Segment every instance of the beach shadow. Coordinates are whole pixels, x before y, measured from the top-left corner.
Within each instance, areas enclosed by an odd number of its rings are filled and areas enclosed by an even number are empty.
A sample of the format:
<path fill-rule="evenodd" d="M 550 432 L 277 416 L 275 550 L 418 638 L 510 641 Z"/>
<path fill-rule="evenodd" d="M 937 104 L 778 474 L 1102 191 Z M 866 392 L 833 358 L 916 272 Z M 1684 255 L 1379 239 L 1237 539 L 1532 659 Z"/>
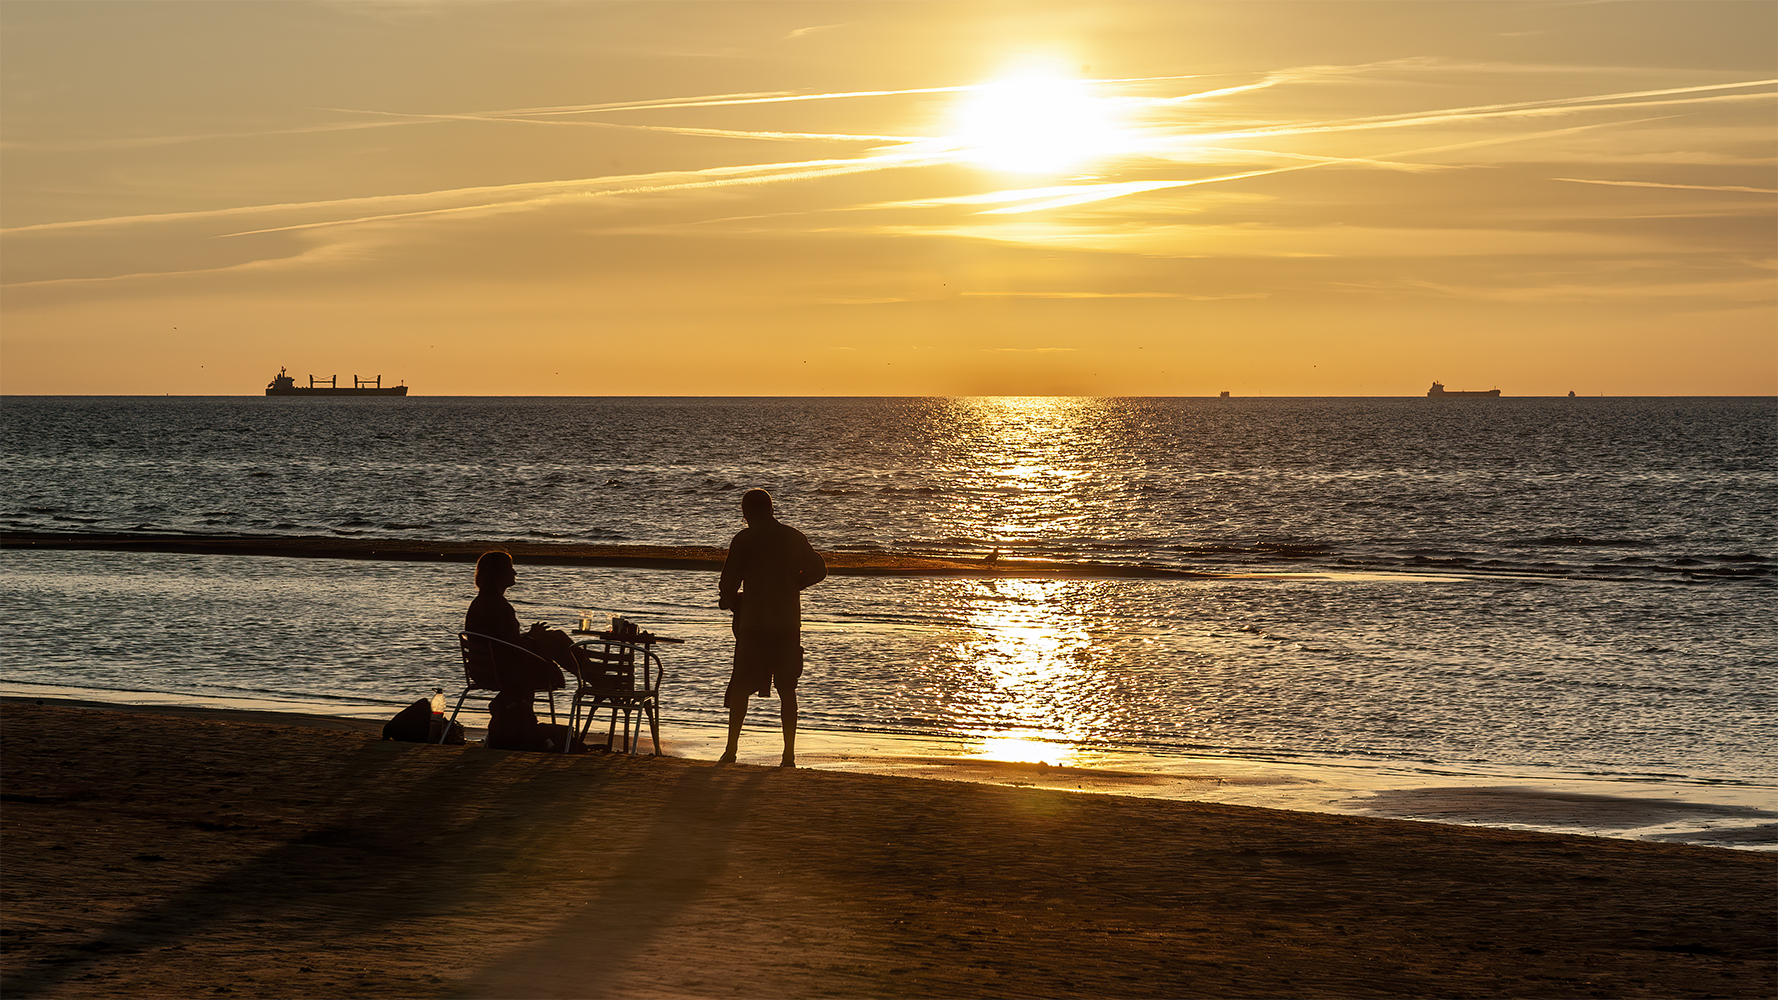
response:
<path fill-rule="evenodd" d="M 770 772 L 749 768 L 684 767 L 674 776 L 668 797 L 656 806 L 634 849 L 608 866 L 606 877 L 586 884 L 587 896 L 574 901 L 573 914 L 543 939 L 505 955 L 476 975 L 458 994 L 463 996 L 588 997 L 610 995 L 614 981 L 683 911 L 709 896 L 725 869 L 737 828 L 750 814 L 760 785 Z"/>
<path fill-rule="evenodd" d="M 606 769 L 597 760 L 474 749 L 459 751 L 403 743 L 367 742 L 340 766 L 340 785 L 358 790 L 330 808 L 336 820 L 232 865 L 213 877 L 159 899 L 29 969 L 7 976 L 4 993 L 10 997 L 43 995 L 72 980 L 101 978 L 121 962 L 152 961 L 151 953 L 197 946 L 203 938 L 262 925 L 280 924 L 277 950 L 309 948 L 316 952 L 374 943 L 396 926 L 461 915 L 480 898 L 498 895 L 513 876 L 512 857 L 528 849 L 520 830 L 531 830 L 541 849 L 557 826 L 531 822 L 557 802 L 597 800 L 586 793 Z M 453 757 L 409 780 L 390 780 L 406 756 L 450 753 Z M 214 827 L 219 836 L 248 827 Z M 317 987 L 312 991 L 323 995 L 339 988 Z"/>

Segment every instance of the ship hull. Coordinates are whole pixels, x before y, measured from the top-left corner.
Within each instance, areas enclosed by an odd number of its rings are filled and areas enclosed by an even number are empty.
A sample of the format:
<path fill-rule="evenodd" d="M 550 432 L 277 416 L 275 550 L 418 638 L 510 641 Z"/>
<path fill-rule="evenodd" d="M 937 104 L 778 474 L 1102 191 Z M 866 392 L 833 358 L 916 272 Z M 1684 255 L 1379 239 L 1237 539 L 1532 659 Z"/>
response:
<path fill-rule="evenodd" d="M 360 388 L 338 387 L 290 387 L 286 388 L 268 387 L 264 393 L 268 396 L 341 396 L 350 397 L 373 396 L 407 396 L 408 387 L 404 386 Z"/>
<path fill-rule="evenodd" d="M 1498 398 L 1501 393 L 1497 388 L 1492 390 L 1458 391 L 1446 390 L 1427 393 L 1428 398 Z"/>

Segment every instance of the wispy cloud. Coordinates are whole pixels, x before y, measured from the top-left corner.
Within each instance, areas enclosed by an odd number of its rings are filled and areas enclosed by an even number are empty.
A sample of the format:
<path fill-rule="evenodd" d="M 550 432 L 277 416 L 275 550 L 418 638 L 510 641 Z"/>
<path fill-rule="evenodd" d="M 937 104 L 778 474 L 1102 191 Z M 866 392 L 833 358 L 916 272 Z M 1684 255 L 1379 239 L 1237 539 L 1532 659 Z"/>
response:
<path fill-rule="evenodd" d="M 1000 202 L 1023 202 L 982 211 L 982 215 L 1010 215 L 1101 202 L 1132 195 L 1164 190 L 1223 183 L 1332 165 L 1360 165 L 1370 161 L 1363 158 L 1307 156 L 1294 158 L 1308 161 L 1288 166 L 1191 179 L 1104 183 L 1003 191 L 945 199 L 932 199 L 923 204 L 982 204 Z M 1375 162 L 1397 166 L 1401 157 L 1424 155 L 1510 143 L 1601 128 L 1608 125 L 1583 125 L 1558 129 L 1493 137 L 1467 142 L 1415 148 L 1384 154 L 1386 158 Z M 907 208 L 922 203 L 903 203 Z M 1606 123 L 1621 126 L 1630 122 Z"/>
<path fill-rule="evenodd" d="M 772 140 L 907 143 L 929 141 L 931 137 L 856 133 L 804 132 L 768 130 L 748 130 L 658 125 L 590 120 L 571 120 L 518 113 L 497 113 L 399 114 L 400 121 L 376 123 L 382 125 L 430 122 L 469 122 L 521 124 L 560 128 L 567 127 L 656 132 L 694 136 Z"/>
<path fill-rule="evenodd" d="M 1733 185 L 1706 185 L 1624 180 L 1615 180 L 1557 177 L 1552 180 L 1574 183 L 1613 186 L 1689 190 L 1743 193 L 1778 194 L 1778 189 Z"/>
<path fill-rule="evenodd" d="M 1288 124 L 1201 134 L 1190 138 L 1213 141 L 1237 138 L 1256 138 L 1427 126 L 1502 118 L 1562 115 L 1593 111 L 1663 106 L 1767 100 L 1775 96 L 1770 92 L 1747 94 L 1715 94 L 1711 96 L 1675 97 L 1669 100 L 1631 100 L 1639 98 L 1778 86 L 1778 78 L 1744 82 L 1482 105 L 1417 112 Z"/>
<path fill-rule="evenodd" d="M 1211 130 L 1180 114 L 1188 107 L 1323 78 L 1312 68 L 1271 73 L 1256 81 L 1174 95 L 1143 96 L 1133 92 L 1198 77 L 1187 75 L 1083 80 L 1101 89 L 1141 84 L 1101 99 L 1151 116 L 1129 126 L 1139 142 L 1108 156 L 1101 170 L 1113 179 L 950 194 L 886 202 L 818 205 L 810 211 L 974 208 L 980 216 L 1027 215 L 1194 187 L 1230 184 L 1303 170 L 1333 168 L 1421 173 L 1459 169 L 1451 163 L 1421 162 L 1426 156 L 1606 128 L 1623 128 L 1655 119 L 1622 117 L 1625 109 L 1711 105 L 1772 100 L 1775 78 L 1458 106 L 1392 114 L 1310 120 L 1282 120 Z M 325 124 L 255 133 L 149 137 L 112 141 L 145 144 L 244 135 L 291 134 L 436 123 L 506 123 L 647 131 L 701 138 L 883 144 L 860 155 L 518 183 L 42 223 L 0 230 L 9 235 L 241 219 L 243 223 L 211 236 L 241 236 L 524 211 L 590 200 L 805 182 L 873 172 L 957 165 L 968 159 L 955 140 L 944 137 L 874 133 L 731 128 L 604 120 L 609 116 L 684 109 L 709 109 L 967 93 L 988 85 L 970 85 L 809 93 L 763 91 L 441 114 L 332 109 L 379 120 Z M 1476 139 L 1383 152 L 1269 148 L 1275 140 L 1412 128 L 1444 128 L 1486 121 L 1604 113 L 1609 120 L 1501 134 L 1496 128 Z M 1778 193 L 1770 188 L 1558 177 L 1570 183 L 1765 194 Z M 1254 167 L 1201 177 L 1130 177 L 1134 170 L 1246 161 Z M 1077 224 L 1058 234 L 1062 243 L 1130 245 L 1131 234 L 1111 233 L 1099 240 Z M 1034 296 L 1055 298 L 1184 297 L 1170 293 L 1044 292 Z M 902 231 L 977 236 L 979 227 L 907 227 Z M 1034 230 L 1013 227 L 992 238 L 1014 238 Z M 1362 75 L 1348 66 L 1345 79 Z"/>
<path fill-rule="evenodd" d="M 790 141 L 878 142 L 908 145 L 854 157 L 462 188 L 447 190 L 46 223 L 7 228 L 9 234 L 298 212 L 349 212 L 343 217 L 248 229 L 225 235 L 242 235 L 439 216 L 519 210 L 579 198 L 598 198 L 810 180 L 847 174 L 958 162 L 954 151 L 912 144 L 935 142 L 931 137 L 876 134 L 730 129 L 552 119 L 596 113 L 739 106 L 967 92 L 984 85 L 968 85 L 820 93 L 754 92 L 531 108 L 464 114 L 422 114 L 369 111 L 349 112 L 389 117 L 391 122 L 329 124 L 277 131 L 292 133 L 440 121 L 514 121 L 656 131 L 695 136 Z M 1771 99 L 1772 93 L 1726 94 L 1721 92 L 1772 87 L 1778 79 L 1757 80 L 1465 106 L 1420 112 L 1272 125 L 1207 133 L 1180 131 L 1153 139 L 1145 152 L 1177 158 L 1208 159 L 1240 156 L 1289 161 L 1286 165 L 1204 177 L 1058 185 L 872 205 L 876 208 L 981 204 L 985 215 L 1023 214 L 1084 205 L 1138 194 L 1237 181 L 1321 166 L 1338 166 L 1413 171 L 1448 169 L 1448 165 L 1403 163 L 1405 157 L 1529 139 L 1567 130 L 1552 130 L 1409 150 L 1375 156 L 1352 156 L 1263 149 L 1241 150 L 1211 144 L 1217 142 L 1452 124 L 1491 119 L 1681 104 Z M 1170 106 L 1268 88 L 1302 75 L 1288 70 L 1258 82 L 1142 101 L 1157 106 Z M 1094 79 L 1095 84 L 1157 83 L 1195 78 L 1177 76 Z M 197 137 L 158 137 L 126 141 L 163 142 Z"/>
<path fill-rule="evenodd" d="M 578 179 L 463 188 L 414 193 L 269 204 L 35 224 L 4 229 L 0 233 L 10 234 L 164 223 L 319 210 L 353 210 L 467 200 L 470 204 L 428 207 L 241 231 L 223 235 L 242 235 L 436 215 L 513 209 L 555 203 L 568 198 L 588 198 L 772 183 L 920 165 L 928 161 L 923 157 L 878 156 L 869 158 L 814 160 Z"/>
<path fill-rule="evenodd" d="M 69 287 L 207 275 L 252 273 L 270 271 L 298 266 L 341 262 L 361 256 L 367 248 L 356 242 L 333 242 L 309 246 L 296 253 L 204 268 L 187 268 L 172 270 L 138 271 L 117 274 L 54 278 L 9 282 L 0 284 L 0 288 L 12 289 Z"/>
<path fill-rule="evenodd" d="M 962 297 L 1061 299 L 1171 299 L 1191 301 L 1216 301 L 1232 299 L 1254 299 L 1267 297 L 1265 293 L 1248 293 L 1217 295 L 1198 295 L 1175 292 L 1109 292 L 1087 291 L 984 291 L 960 293 Z"/>
<path fill-rule="evenodd" d="M 1268 159 L 1393 170 L 1414 173 L 1423 173 L 1458 169 L 1450 164 L 1416 163 L 1365 157 L 1324 155 L 1274 150 L 1208 146 L 1188 144 L 1171 158 L 1196 162 L 1231 161 L 1250 161 L 1254 159 Z"/>
<path fill-rule="evenodd" d="M 94 151 L 134 149 L 208 141 L 316 134 L 388 128 L 411 123 L 400 121 L 353 121 L 324 123 L 286 128 L 225 132 L 46 140 L 7 140 L 0 143 L 0 149 L 20 151 Z"/>
<path fill-rule="evenodd" d="M 1367 291 L 1416 292 L 1443 297 L 1484 301 L 1521 302 L 1589 302 L 1635 300 L 1693 300 L 1713 306 L 1772 303 L 1775 297 L 1770 279 L 1734 279 L 1717 281 L 1651 280 L 1633 283 L 1603 282 L 1595 284 L 1567 283 L 1505 285 L 1472 285 L 1416 280 L 1350 286 Z"/>
<path fill-rule="evenodd" d="M 460 114 L 420 114 L 359 109 L 331 108 L 321 109 L 335 112 L 387 116 L 407 119 L 540 117 L 624 111 L 663 110 L 848 100 L 869 98 L 963 93 L 977 91 L 994 85 L 978 83 L 935 87 L 833 92 L 809 94 L 784 91 L 747 92 L 701 96 L 510 109 Z M 1083 84 L 1108 85 L 1173 81 L 1199 78 L 1194 74 L 1182 75 L 1082 80 Z"/>

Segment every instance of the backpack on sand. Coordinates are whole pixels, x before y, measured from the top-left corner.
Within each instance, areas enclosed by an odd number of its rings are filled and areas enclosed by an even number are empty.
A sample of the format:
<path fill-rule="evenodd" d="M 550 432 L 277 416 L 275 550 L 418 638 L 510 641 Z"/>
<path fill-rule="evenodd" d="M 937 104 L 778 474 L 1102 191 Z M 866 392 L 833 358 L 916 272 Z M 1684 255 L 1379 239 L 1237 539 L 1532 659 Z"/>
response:
<path fill-rule="evenodd" d="M 444 722 L 441 714 L 433 713 L 433 699 L 422 698 L 405 708 L 385 724 L 383 731 L 383 739 L 419 743 L 437 743 L 445 725 L 449 725 L 449 733 L 442 742 L 448 745 L 463 745 L 466 741 L 464 728 L 460 724 Z"/>

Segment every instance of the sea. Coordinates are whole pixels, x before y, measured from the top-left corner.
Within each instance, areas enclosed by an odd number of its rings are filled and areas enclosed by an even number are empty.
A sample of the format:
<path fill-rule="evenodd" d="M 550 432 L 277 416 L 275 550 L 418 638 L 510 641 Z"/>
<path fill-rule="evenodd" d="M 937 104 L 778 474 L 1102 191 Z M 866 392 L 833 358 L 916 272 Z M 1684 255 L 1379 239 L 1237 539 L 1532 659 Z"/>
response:
<path fill-rule="evenodd" d="M 0 401 L 0 529 L 10 532 L 724 546 L 740 526 L 740 493 L 762 486 L 819 550 L 1043 562 L 1084 574 L 1043 578 L 834 576 L 806 593 L 801 725 L 813 739 L 916 738 L 1001 760 L 1089 766 L 1147 760 L 1309 770 L 1375 779 L 1596 791 L 1733 807 L 1741 827 L 1772 830 L 1778 807 L 1778 406 L 1775 398 L 499 398 L 11 397 Z M 0 677 L 8 694 L 72 691 L 112 702 L 180 698 L 374 717 L 461 680 L 455 636 L 474 589 L 467 563 L 7 548 L 0 551 Z M 617 613 L 684 642 L 667 650 L 666 725 L 717 732 L 732 643 L 712 572 L 521 563 L 512 598 L 522 618 L 561 625 Z M 756 744 L 770 744 L 773 705 L 760 701 Z"/>

